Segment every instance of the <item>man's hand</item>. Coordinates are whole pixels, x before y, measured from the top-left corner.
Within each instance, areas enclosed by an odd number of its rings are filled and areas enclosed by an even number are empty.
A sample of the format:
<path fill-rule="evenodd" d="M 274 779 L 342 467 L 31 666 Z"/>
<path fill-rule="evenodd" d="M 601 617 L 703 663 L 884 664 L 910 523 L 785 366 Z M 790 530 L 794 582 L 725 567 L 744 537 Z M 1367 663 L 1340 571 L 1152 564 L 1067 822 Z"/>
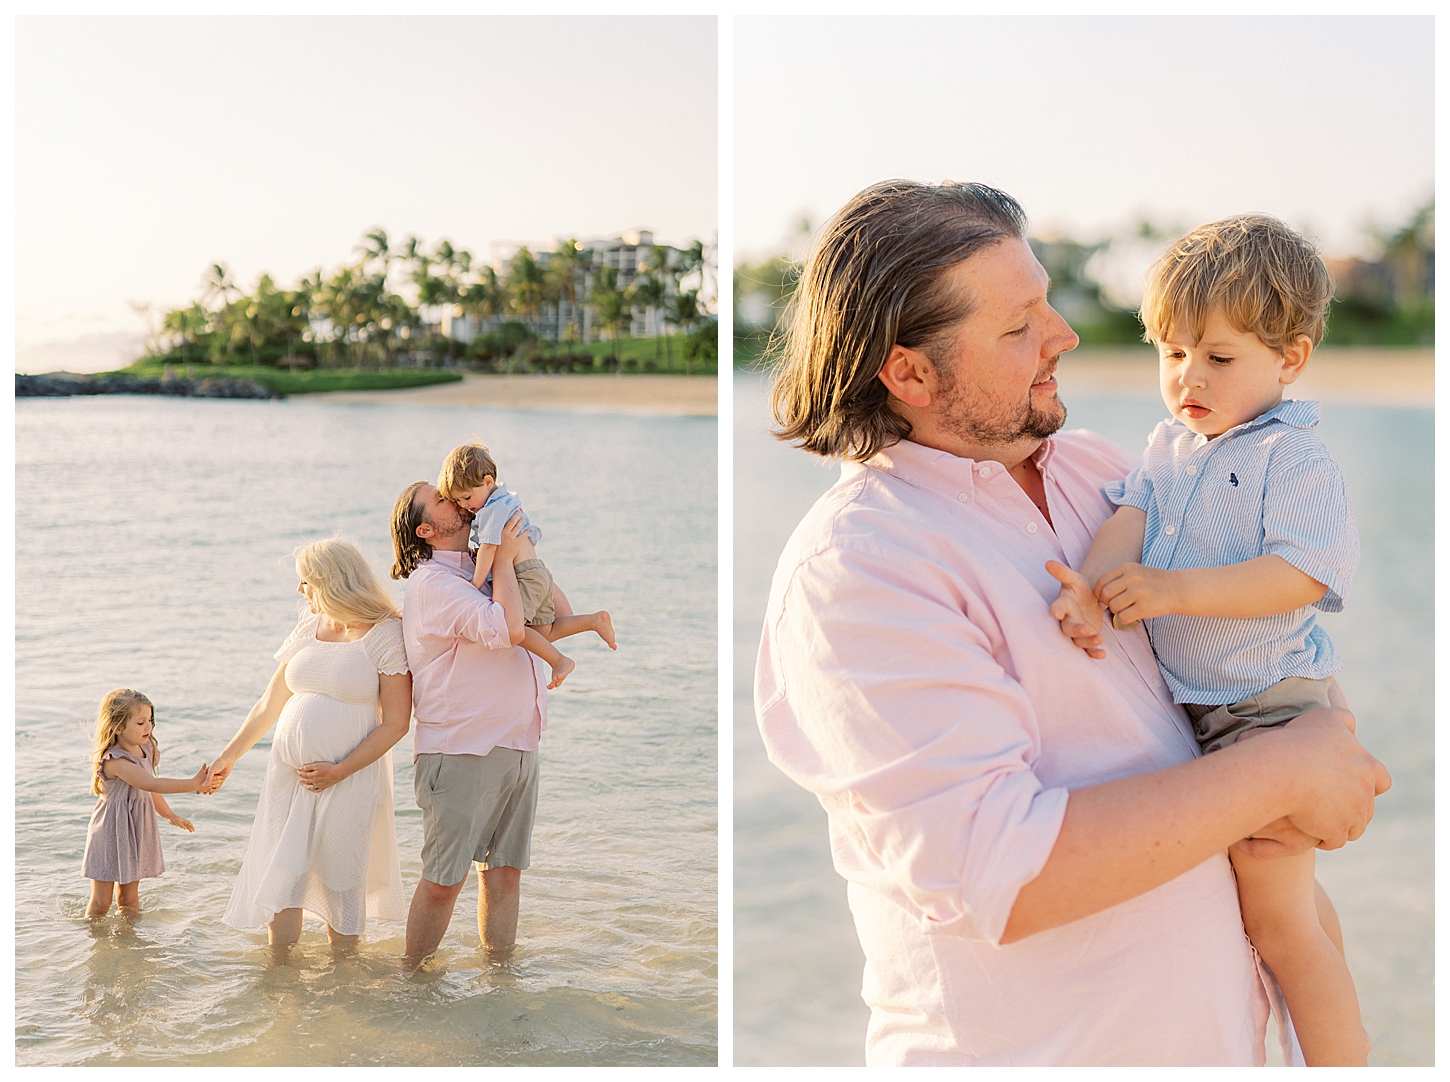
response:
<path fill-rule="evenodd" d="M 1360 745 L 1353 733 L 1353 714 L 1331 707 L 1313 709 L 1287 723 L 1283 728 L 1263 734 L 1255 743 L 1275 740 L 1294 749 L 1295 809 L 1287 817 L 1290 826 L 1308 837 L 1319 839 L 1316 847 L 1330 851 L 1359 838 L 1374 815 L 1374 799 L 1389 789 L 1392 783 L 1386 768 Z M 1273 843 L 1262 847 L 1251 843 L 1243 843 L 1250 855 L 1260 855 L 1259 848 L 1274 849 Z M 1284 845 L 1282 831 L 1264 840 Z"/>
<path fill-rule="evenodd" d="M 1183 611 L 1175 592 L 1174 572 L 1146 567 L 1138 563 L 1128 563 L 1119 566 L 1101 576 L 1095 585 L 1094 592 L 1098 600 L 1112 611 L 1118 625 L 1126 625 L 1145 619 Z"/>
<path fill-rule="evenodd" d="M 515 512 L 502 529 L 498 552 L 505 557 L 511 566 L 515 561 L 520 547 L 520 540 L 523 536 L 523 514 L 521 510 Z"/>
<path fill-rule="evenodd" d="M 1059 620 L 1063 633 L 1094 659 L 1104 659 L 1106 655 L 1101 635 L 1102 607 L 1093 592 L 1092 586 L 1083 576 L 1058 561 L 1048 561 L 1045 566 L 1047 571 L 1062 584 L 1059 596 L 1049 607 L 1049 614 Z"/>

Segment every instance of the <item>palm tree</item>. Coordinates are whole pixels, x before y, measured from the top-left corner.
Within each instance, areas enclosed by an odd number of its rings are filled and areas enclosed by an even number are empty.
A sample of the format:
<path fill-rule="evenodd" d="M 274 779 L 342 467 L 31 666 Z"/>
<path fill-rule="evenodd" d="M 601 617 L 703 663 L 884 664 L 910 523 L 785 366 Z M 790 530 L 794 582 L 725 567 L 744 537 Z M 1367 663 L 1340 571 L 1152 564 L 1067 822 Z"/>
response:
<path fill-rule="evenodd" d="M 530 331 L 534 331 L 540 310 L 544 301 L 546 291 L 544 270 L 527 246 L 520 248 L 508 261 L 506 287 L 508 299 L 514 311 L 522 316 Z"/>
<path fill-rule="evenodd" d="M 570 238 L 562 243 L 555 252 L 551 253 L 546 272 L 547 282 L 550 299 L 560 305 L 566 298 L 571 306 L 571 317 L 580 319 L 582 336 L 582 317 L 579 310 L 577 293 L 579 278 L 592 262 L 593 250 L 580 248 L 576 239 Z"/>
<path fill-rule="evenodd" d="M 614 268 L 606 266 L 599 269 L 596 273 L 589 297 L 590 302 L 598 313 L 602 325 L 610 329 L 613 346 L 612 354 L 618 363 L 618 341 L 622 336 L 623 328 L 631 316 L 629 297 L 618 285 L 618 271 Z"/>
<path fill-rule="evenodd" d="M 668 320 L 687 334 L 698 320 L 701 313 L 698 301 L 698 289 L 679 292 L 672 300 L 668 315 Z M 690 358 L 687 350 L 686 359 L 687 375 L 691 374 Z"/>
<path fill-rule="evenodd" d="M 664 281 L 653 273 L 648 273 L 636 279 L 632 288 L 634 299 L 645 305 L 647 309 L 653 307 L 662 315 L 668 289 Z M 656 336 L 655 360 L 657 365 L 660 348 L 659 336 Z"/>

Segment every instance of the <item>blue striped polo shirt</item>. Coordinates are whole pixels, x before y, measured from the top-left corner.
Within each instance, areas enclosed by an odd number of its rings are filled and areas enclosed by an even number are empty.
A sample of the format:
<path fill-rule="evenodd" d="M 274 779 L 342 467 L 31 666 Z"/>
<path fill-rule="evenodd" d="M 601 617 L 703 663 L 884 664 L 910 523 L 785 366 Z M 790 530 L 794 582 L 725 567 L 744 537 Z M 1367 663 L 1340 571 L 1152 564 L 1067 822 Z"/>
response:
<path fill-rule="evenodd" d="M 1104 490 L 1111 503 L 1141 508 L 1147 516 L 1142 563 L 1149 567 L 1171 570 L 1226 566 L 1269 554 L 1277 555 L 1328 588 L 1315 604 L 1277 615 L 1242 619 L 1167 615 L 1143 621 L 1175 702 L 1222 706 L 1252 696 L 1288 677 L 1324 678 L 1340 670 L 1341 658 L 1316 619 L 1315 611 L 1340 612 L 1358 561 L 1359 546 L 1343 475 L 1315 430 L 1320 414 L 1318 402 L 1291 400 L 1210 440 L 1175 420 L 1161 422 L 1150 435 L 1143 464 L 1124 481 L 1111 482 Z"/>

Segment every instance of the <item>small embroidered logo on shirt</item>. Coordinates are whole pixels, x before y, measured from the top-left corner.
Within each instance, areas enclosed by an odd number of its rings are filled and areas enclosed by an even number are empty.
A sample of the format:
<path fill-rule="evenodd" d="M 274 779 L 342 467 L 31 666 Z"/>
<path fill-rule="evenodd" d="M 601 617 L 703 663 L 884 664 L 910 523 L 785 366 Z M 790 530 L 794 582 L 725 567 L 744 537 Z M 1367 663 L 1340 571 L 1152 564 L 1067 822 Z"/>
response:
<path fill-rule="evenodd" d="M 1235 473 L 1231 472 L 1229 476 L 1229 482 L 1232 486 L 1237 487 L 1239 483 Z"/>

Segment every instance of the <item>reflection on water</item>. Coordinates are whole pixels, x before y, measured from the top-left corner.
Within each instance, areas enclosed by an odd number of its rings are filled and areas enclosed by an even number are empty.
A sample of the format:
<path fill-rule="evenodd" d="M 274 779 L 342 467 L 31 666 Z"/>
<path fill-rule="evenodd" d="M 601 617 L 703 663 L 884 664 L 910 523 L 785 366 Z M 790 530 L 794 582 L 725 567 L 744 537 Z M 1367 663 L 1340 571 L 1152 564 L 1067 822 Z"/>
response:
<path fill-rule="evenodd" d="M 16 1030 L 19 1065 L 712 1065 L 716 1058 L 715 426 L 713 420 L 379 406 L 113 398 L 22 402 L 17 410 Z M 485 439 L 546 536 L 540 550 L 575 604 L 612 611 L 621 640 L 618 654 L 582 636 L 568 642 L 579 668 L 551 699 L 532 867 L 523 875 L 519 949 L 505 966 L 484 961 L 475 926 L 476 876 L 463 891 L 439 953 L 413 974 L 399 970 L 404 924 L 369 924 L 356 953 L 334 953 L 318 920 L 308 919 L 299 946 L 275 962 L 263 935 L 230 930 L 220 919 L 245 850 L 268 744 L 265 738 L 216 796 L 173 795 L 168 802 L 197 826 L 190 836 L 162 823 L 166 875 L 140 883 L 141 916 L 87 920 L 80 860 L 94 798 L 88 792 L 89 719 L 105 690 L 136 685 L 156 702 L 163 775 L 184 776 L 224 744 L 268 680 L 276 647 L 296 618 L 290 550 L 336 532 L 355 539 L 377 569 L 389 566 L 388 510 L 406 483 L 434 476 L 447 449 L 475 435 Z M 405 891 L 419 880 L 421 833 L 407 742 L 394 755 L 395 806 Z"/>
<path fill-rule="evenodd" d="M 1340 681 L 1357 715 L 1360 739 L 1392 772 L 1395 787 L 1378 801 L 1377 816 L 1362 841 L 1318 857 L 1317 873 L 1341 915 L 1347 954 L 1374 1047 L 1371 1065 L 1433 1064 L 1433 412 L 1325 402 L 1320 432 L 1344 470 L 1361 539 L 1361 563 L 1344 613 L 1321 617 L 1345 661 Z M 734 728 L 735 760 L 735 1062 L 740 1065 L 862 1064 L 867 1013 L 859 994 L 863 960 L 845 901 L 845 884 L 831 869 L 824 812 L 813 797 L 796 787 L 768 762 L 756 730 L 751 695 L 755 659 L 770 582 L 778 556 L 797 521 L 839 474 L 768 437 L 766 387 L 758 373 L 735 376 Z M 1063 383 L 1070 427 L 1089 427 L 1137 454 L 1164 411 L 1153 384 L 1119 393 L 1088 393 Z"/>

